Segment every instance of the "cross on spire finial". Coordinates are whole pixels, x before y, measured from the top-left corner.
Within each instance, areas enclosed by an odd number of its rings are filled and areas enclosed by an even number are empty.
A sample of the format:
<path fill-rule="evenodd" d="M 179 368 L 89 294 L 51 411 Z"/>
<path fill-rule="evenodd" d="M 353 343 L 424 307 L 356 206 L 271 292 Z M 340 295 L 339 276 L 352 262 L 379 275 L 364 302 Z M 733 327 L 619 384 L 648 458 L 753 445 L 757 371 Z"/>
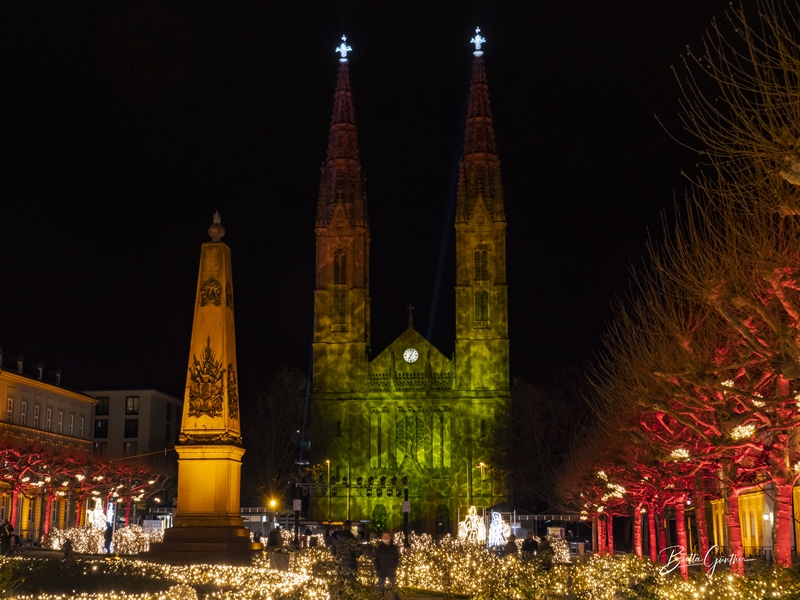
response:
<path fill-rule="evenodd" d="M 413 311 L 415 308 L 412 303 L 409 303 L 407 307 L 405 308 L 407 309 L 409 314 L 408 317 L 408 326 L 409 328 L 413 328 Z"/>
<path fill-rule="evenodd" d="M 352 51 L 352 47 L 346 44 L 346 37 L 344 34 L 342 37 L 342 44 L 334 49 L 341 54 L 340 62 L 346 62 L 348 61 L 347 57 L 347 53 Z"/>
<path fill-rule="evenodd" d="M 470 43 L 475 44 L 475 50 L 473 53 L 476 57 L 484 55 L 481 49 L 482 44 L 486 43 L 486 39 L 480 35 L 480 29 L 478 26 L 476 29 L 476 33 L 475 37 L 470 40 Z"/>

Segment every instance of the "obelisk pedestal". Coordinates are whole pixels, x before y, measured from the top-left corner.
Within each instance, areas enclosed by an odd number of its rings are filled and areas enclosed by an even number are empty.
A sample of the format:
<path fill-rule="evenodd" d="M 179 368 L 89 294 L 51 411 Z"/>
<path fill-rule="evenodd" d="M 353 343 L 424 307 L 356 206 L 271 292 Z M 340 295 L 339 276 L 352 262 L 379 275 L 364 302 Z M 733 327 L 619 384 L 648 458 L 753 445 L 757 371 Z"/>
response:
<path fill-rule="evenodd" d="M 166 530 L 163 542 L 152 544 L 149 552 L 142 555 L 146 559 L 179 564 L 202 563 L 247 564 L 255 551 L 263 549 L 260 543 L 253 543 L 240 515 L 240 476 L 242 455 L 236 358 L 230 248 L 221 242 L 224 232 L 218 212 L 209 231 L 212 241 L 202 245 L 186 390 L 179 443 L 176 447 L 178 455 L 178 484 L 177 507 L 173 527 Z"/>

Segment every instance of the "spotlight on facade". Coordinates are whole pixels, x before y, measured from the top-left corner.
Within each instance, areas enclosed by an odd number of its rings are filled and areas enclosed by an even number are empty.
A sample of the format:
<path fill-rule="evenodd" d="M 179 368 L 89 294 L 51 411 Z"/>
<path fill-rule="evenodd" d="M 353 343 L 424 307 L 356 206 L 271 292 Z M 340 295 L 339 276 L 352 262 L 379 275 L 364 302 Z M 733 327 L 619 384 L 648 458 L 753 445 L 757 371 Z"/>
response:
<path fill-rule="evenodd" d="M 342 479 L 342 483 L 343 485 L 347 485 L 348 479 L 345 475 Z"/>
<path fill-rule="evenodd" d="M 408 478 L 409 477 L 405 476 L 402 479 L 402 484 L 405 486 L 409 485 L 408 484 Z"/>
<path fill-rule="evenodd" d="M 386 477 L 384 476 L 383 475 L 380 479 L 380 484 L 383 486 L 385 486 L 386 482 Z"/>
<path fill-rule="evenodd" d="M 374 483 L 374 477 L 370 476 L 368 479 L 368 484 L 371 485 Z"/>
<path fill-rule="evenodd" d="M 392 497 L 393 493 L 392 489 L 387 489 L 386 495 L 388 496 L 386 497 Z"/>
<path fill-rule="evenodd" d="M 363 478 L 360 476 L 356 478 L 358 479 L 356 480 L 358 485 L 361 485 L 363 481 Z"/>
<path fill-rule="evenodd" d="M 401 489 L 398 488 L 396 491 L 396 494 L 398 497 L 401 496 L 402 492 Z"/>
<path fill-rule="evenodd" d="M 335 484 L 337 482 L 337 478 L 334 474 L 332 477 L 331 475 L 330 482 L 331 484 Z"/>
<path fill-rule="evenodd" d="M 367 496 L 370 497 L 372 496 L 372 490 L 371 488 L 367 488 L 366 493 Z"/>
<path fill-rule="evenodd" d="M 395 476 L 393 476 L 391 480 L 391 484 L 394 486 L 398 485 L 397 484 L 397 477 Z"/>
<path fill-rule="evenodd" d="M 333 488 L 331 492 L 331 496 L 337 496 L 337 489 Z"/>
<path fill-rule="evenodd" d="M 382 495 L 382 489 L 378 488 L 376 492 L 377 497 L 381 497 Z"/>

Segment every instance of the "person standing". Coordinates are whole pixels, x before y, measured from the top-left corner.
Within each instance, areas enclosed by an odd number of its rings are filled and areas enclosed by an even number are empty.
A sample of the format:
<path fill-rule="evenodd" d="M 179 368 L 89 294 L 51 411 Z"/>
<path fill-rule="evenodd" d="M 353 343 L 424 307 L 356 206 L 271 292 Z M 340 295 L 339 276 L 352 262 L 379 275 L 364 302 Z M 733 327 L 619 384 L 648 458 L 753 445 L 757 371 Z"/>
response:
<path fill-rule="evenodd" d="M 344 522 L 344 527 L 332 536 L 331 545 L 331 551 L 337 562 L 342 573 L 348 575 L 354 575 L 357 570 L 357 559 L 360 554 L 360 545 L 353 534 L 350 520 Z"/>
<path fill-rule="evenodd" d="M 504 548 L 504 554 L 507 556 L 516 556 L 518 551 L 517 545 L 515 539 L 516 541 L 516 536 L 512 533 L 508 538 L 508 540 Z"/>
<path fill-rule="evenodd" d="M 531 532 L 528 532 L 526 538 L 522 544 L 522 553 L 523 557 L 528 558 L 532 557 L 538 550 L 538 544 Z"/>
<path fill-rule="evenodd" d="M 399 548 L 394 544 L 391 533 L 384 531 L 381 536 L 381 542 L 375 551 L 375 558 L 374 563 L 378 580 L 378 587 L 380 595 L 383 597 L 385 588 L 385 583 L 388 578 L 394 597 L 399 600 L 399 596 L 396 591 L 396 577 L 400 556 Z"/>
<path fill-rule="evenodd" d="M 106 528 L 104 534 L 105 549 L 107 554 L 111 554 L 111 548 L 113 537 L 113 529 L 111 524 L 107 522 Z"/>
<path fill-rule="evenodd" d="M 13 529 L 7 519 L 0 527 L 0 553 L 5 554 L 9 554 L 11 549 L 11 537 Z"/>

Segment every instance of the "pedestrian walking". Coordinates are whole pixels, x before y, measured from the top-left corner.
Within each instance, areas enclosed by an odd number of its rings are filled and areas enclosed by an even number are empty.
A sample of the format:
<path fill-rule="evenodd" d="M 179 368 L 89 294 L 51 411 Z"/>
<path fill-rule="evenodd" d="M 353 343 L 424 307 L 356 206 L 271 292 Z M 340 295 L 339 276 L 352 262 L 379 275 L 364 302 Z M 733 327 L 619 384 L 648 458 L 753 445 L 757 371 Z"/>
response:
<path fill-rule="evenodd" d="M 381 597 L 384 597 L 386 580 L 388 579 L 391 587 L 391 593 L 396 600 L 399 600 L 399 596 L 396 591 L 396 577 L 400 556 L 400 549 L 394 544 L 391 533 L 387 532 L 382 532 L 381 541 L 375 551 L 375 558 L 374 563 L 378 581 L 378 587 Z"/>

